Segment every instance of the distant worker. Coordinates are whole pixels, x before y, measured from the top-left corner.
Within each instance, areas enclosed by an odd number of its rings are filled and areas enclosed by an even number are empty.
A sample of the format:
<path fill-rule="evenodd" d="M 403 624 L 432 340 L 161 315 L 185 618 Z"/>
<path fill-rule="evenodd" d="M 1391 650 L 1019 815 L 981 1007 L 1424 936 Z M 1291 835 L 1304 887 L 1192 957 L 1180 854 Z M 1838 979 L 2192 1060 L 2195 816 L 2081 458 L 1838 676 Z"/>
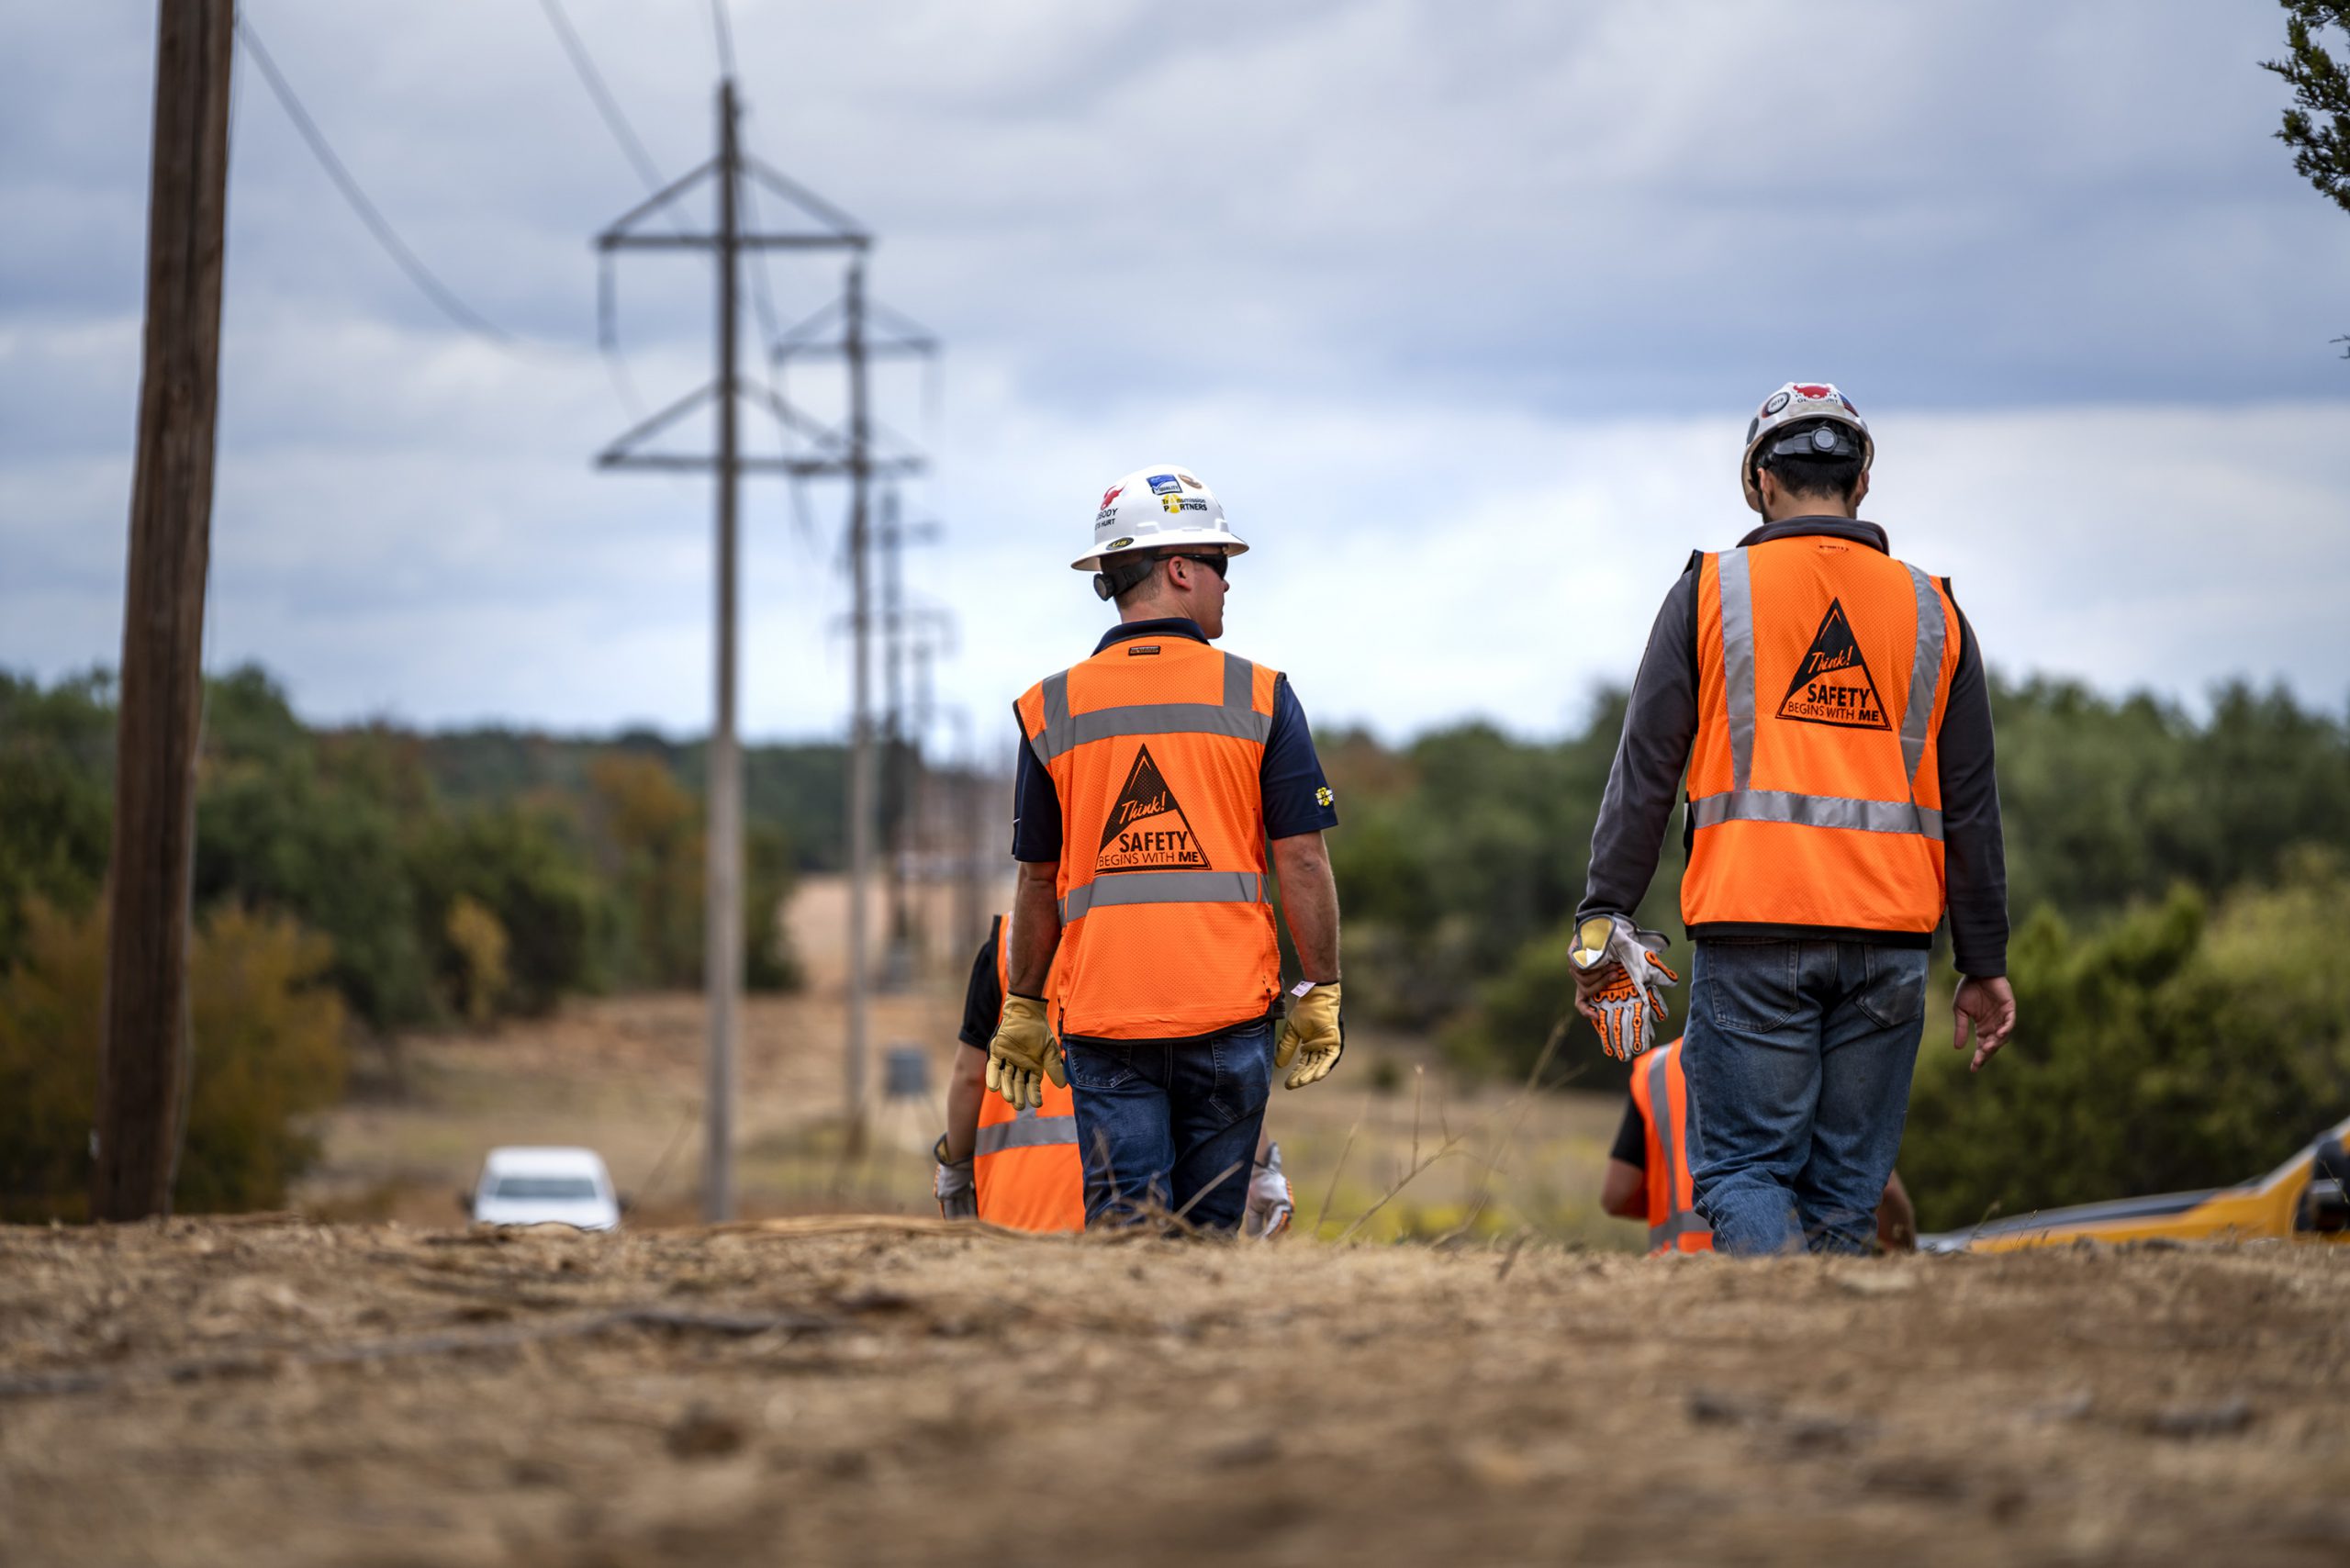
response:
<path fill-rule="evenodd" d="M 987 1093 L 984 1084 L 989 1043 L 1000 1025 L 1004 991 L 1002 934 L 1009 919 L 993 918 L 967 984 L 960 1043 L 947 1082 L 947 1128 L 935 1146 L 934 1194 L 946 1218 L 977 1218 L 1009 1228 L 1038 1232 L 1076 1231 L 1084 1226 L 1082 1171 L 1069 1089 L 1046 1081 L 1042 1106 L 1014 1110 L 1000 1096 Z M 1277 1147 L 1265 1138 L 1259 1143 L 1243 1233 L 1270 1238 L 1287 1229 L 1293 1206 Z"/>
<path fill-rule="evenodd" d="M 1689 1157 L 1688 1096 L 1682 1061 L 1683 1040 L 1677 1040 L 1649 1051 L 1636 1062 L 1627 1108 L 1605 1170 L 1600 1206 L 1610 1215 L 1646 1222 L 1651 1254 L 1713 1250 L 1713 1235 L 1695 1207 Z M 1886 1251 L 1915 1249 L 1917 1235 L 1914 1210 L 1897 1171 L 1889 1177 L 1876 1212 L 1876 1243 Z"/>
<path fill-rule="evenodd" d="M 1120 1224 L 1168 1213 L 1213 1232 L 1240 1226 L 1273 1070 L 1294 1090 L 1326 1076 L 1342 1054 L 1338 903 L 1322 833 L 1337 821 L 1303 710 L 1281 674 L 1209 645 L 1223 633 L 1228 561 L 1248 547 L 1227 528 L 1220 502 L 1185 466 L 1162 464 L 1110 486 L 1095 514 L 1092 549 L 1073 563 L 1122 616 L 1088 659 L 1034 686 L 1014 706 L 1024 738 L 1015 783 L 1013 856 L 1021 863 L 1009 938 L 1003 1020 L 991 1042 L 987 1084 L 1013 1106 L 1041 1106 L 1047 1085 L 1073 1087 L 1087 1224 Z M 1277 1047 L 1281 958 L 1266 876 L 1279 878 L 1290 934 L 1303 970 Z"/>
<path fill-rule="evenodd" d="M 1611 1055 L 1634 1056 L 1653 1039 L 1664 971 L 1629 918 L 1646 895 L 1684 766 L 1688 781 L 1682 916 L 1696 950 L 1687 1012 L 1685 1070 L 1695 1110 L 1691 1158 L 1696 1206 L 1724 1252 L 1865 1251 L 1901 1139 L 1933 934 L 1947 908 L 1957 969 L 1954 1044 L 1964 1049 L 1971 1026 L 1977 1070 L 2014 1031 L 2016 1002 L 2004 976 L 2008 930 L 2003 850 L 1984 656 L 1947 584 L 1890 555 L 1885 530 L 1856 516 L 1868 489 L 1874 441 L 1855 408 L 1830 384 L 1789 384 L 1770 396 L 1751 424 L 1740 470 L 1747 502 L 1764 521 L 1732 550 L 1695 554 L 1657 617 L 1632 694 L 1595 830 L 1572 956 L 1579 1004 L 1601 1025 Z"/>

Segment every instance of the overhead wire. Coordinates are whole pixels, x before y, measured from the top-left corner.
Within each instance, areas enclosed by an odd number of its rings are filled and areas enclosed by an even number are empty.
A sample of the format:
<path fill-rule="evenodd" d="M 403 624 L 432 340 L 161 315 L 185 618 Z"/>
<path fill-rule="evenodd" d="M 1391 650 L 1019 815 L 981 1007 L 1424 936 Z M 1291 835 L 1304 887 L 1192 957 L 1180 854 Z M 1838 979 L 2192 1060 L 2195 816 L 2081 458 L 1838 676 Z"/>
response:
<path fill-rule="evenodd" d="M 240 11 L 235 22 L 236 34 L 317 161 L 376 241 L 430 301 L 456 324 L 514 353 L 526 345 L 467 304 L 419 258 L 367 196 L 336 153 L 276 64 L 247 15 Z"/>
<path fill-rule="evenodd" d="M 595 108 L 650 195 L 658 196 L 666 186 L 657 166 L 620 105 L 584 41 L 557 0 L 540 0 L 540 7 Z M 642 420 L 644 409 L 618 336 L 607 262 L 599 274 L 597 342 L 617 395 L 632 420 Z M 683 214 L 672 206 L 666 212 L 674 230 L 682 236 L 690 231 Z"/>

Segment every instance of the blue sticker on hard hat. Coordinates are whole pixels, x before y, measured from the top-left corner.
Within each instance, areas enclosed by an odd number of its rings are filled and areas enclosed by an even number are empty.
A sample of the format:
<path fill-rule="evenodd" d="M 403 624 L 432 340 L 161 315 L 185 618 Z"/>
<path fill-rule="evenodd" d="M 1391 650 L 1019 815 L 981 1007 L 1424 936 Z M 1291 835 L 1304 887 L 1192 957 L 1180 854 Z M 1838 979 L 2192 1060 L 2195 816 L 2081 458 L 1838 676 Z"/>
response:
<path fill-rule="evenodd" d="M 1765 417 L 1776 414 L 1787 405 L 1790 394 L 1784 389 L 1772 395 L 1763 407 L 1762 413 Z"/>
<path fill-rule="evenodd" d="M 1152 493 L 1162 495 L 1181 490 L 1181 482 L 1174 474 L 1163 474 L 1149 476 L 1147 483 Z"/>

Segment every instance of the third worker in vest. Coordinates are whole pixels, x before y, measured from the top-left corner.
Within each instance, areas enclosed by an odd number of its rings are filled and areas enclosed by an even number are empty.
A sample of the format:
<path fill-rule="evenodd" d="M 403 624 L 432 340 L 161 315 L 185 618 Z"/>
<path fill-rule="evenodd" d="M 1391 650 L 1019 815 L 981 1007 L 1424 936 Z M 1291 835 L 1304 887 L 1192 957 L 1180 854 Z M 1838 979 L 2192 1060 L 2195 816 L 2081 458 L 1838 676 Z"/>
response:
<path fill-rule="evenodd" d="M 1898 1148 L 1922 1019 L 1929 947 L 1947 908 L 1957 969 L 1955 1046 L 1974 1031 L 1975 1069 L 2009 1038 L 2017 1014 L 2005 974 L 2005 872 L 1984 656 L 1947 584 L 1891 555 L 1884 529 L 1857 518 L 1874 454 L 1869 431 L 1852 404 L 1830 384 L 1788 384 L 1769 397 L 1751 424 L 1740 472 L 1748 504 L 1764 519 L 1734 550 L 1696 554 L 1665 600 L 1643 656 L 1599 815 L 1572 957 L 1580 1003 L 1618 1057 L 1644 1049 L 1662 1008 L 1648 938 L 1628 919 L 1647 892 L 1684 767 L 1687 791 L 1681 911 L 1695 952 L 1685 1031 L 1695 1200 L 1721 1252 L 1865 1251 Z"/>
<path fill-rule="evenodd" d="M 1689 1107 L 1681 1039 L 1650 1050 L 1636 1062 L 1626 1110 L 1604 1171 L 1600 1206 L 1609 1215 L 1646 1222 L 1651 1255 L 1712 1250 L 1712 1233 L 1695 1210 L 1694 1182 L 1689 1163 Z M 1890 1251 L 1916 1249 L 1915 1210 L 1897 1171 L 1890 1175 L 1876 1211 L 1875 1232 L 1878 1248 Z"/>
<path fill-rule="evenodd" d="M 1013 853 L 1020 866 L 1009 940 L 1003 1022 L 990 1043 L 988 1085 L 1013 1106 L 1039 1104 L 1048 1081 L 1072 1089 L 1089 1225 L 1169 1213 L 1204 1229 L 1230 1231 L 1240 1224 L 1271 1076 L 1278 1066 L 1293 1090 L 1328 1074 L 1341 1053 L 1337 897 L 1321 833 L 1337 821 L 1303 711 L 1281 674 L 1210 645 L 1223 632 L 1228 562 L 1248 547 L 1228 530 L 1219 501 L 1187 467 L 1167 464 L 1137 471 L 1107 489 L 1094 519 L 1092 549 L 1073 563 L 1122 616 L 1088 659 L 1034 686 L 1014 706 L 1024 742 L 1017 761 Z M 1275 871 L 1302 972 L 1278 1047 L 1280 955 L 1266 876 Z"/>

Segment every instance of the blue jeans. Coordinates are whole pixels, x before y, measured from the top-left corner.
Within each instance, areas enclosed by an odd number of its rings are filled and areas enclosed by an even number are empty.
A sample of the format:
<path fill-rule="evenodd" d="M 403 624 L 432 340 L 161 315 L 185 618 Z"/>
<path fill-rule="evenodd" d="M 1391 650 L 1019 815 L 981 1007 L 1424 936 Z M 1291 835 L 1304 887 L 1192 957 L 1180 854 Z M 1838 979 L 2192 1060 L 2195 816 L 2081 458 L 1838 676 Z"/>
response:
<path fill-rule="evenodd" d="M 1684 1056 L 1692 1104 L 1691 1161 L 1698 1207 L 1712 1226 L 1717 1250 L 1745 1256 L 1796 1251 L 1866 1252 L 1874 1246 L 1875 1212 L 1897 1155 L 1922 1021 L 1929 952 L 1850 940 L 1721 939 L 1696 944 Z"/>
<path fill-rule="evenodd" d="M 1066 1056 L 1083 1164 L 1087 1226 L 1131 1224 L 1157 1212 L 1179 1214 L 1192 1225 L 1212 1231 L 1234 1231 L 1241 1221 L 1271 1077 L 1274 1025 L 1256 1020 L 1203 1040 L 1182 1043 L 1069 1042 Z"/>

